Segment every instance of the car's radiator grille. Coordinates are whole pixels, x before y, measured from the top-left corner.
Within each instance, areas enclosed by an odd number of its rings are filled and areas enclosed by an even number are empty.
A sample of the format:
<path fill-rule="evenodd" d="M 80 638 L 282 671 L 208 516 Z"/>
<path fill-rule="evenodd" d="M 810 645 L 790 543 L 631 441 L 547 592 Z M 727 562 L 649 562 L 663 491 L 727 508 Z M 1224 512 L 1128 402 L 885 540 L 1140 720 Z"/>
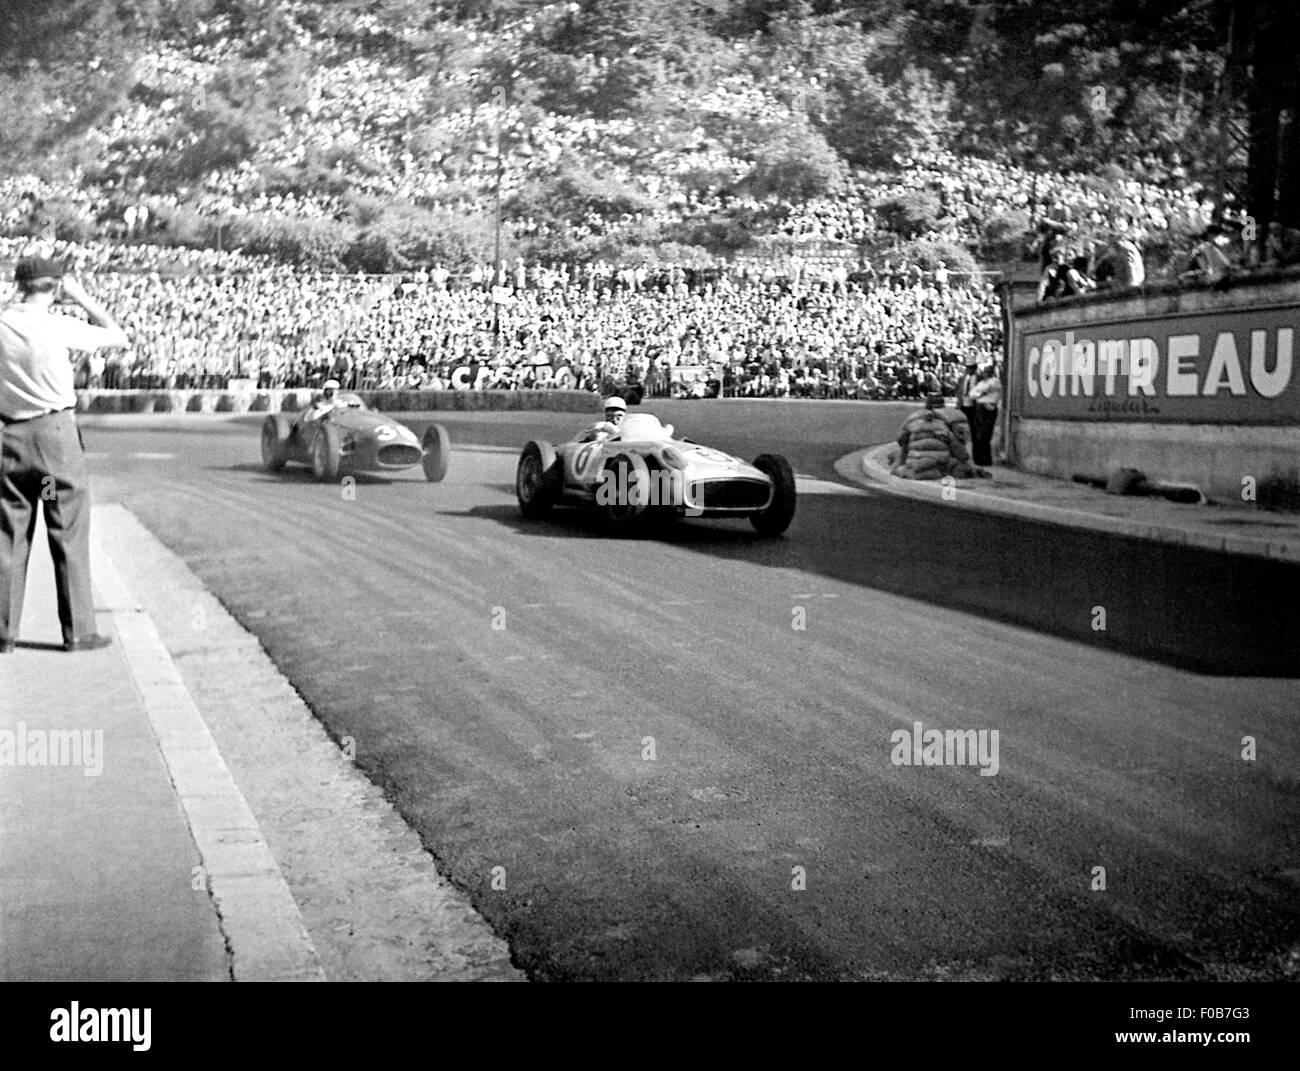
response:
<path fill-rule="evenodd" d="M 381 464 L 410 466 L 418 463 L 422 457 L 422 453 L 419 447 L 403 444 L 391 444 L 379 448 L 378 459 Z"/>
<path fill-rule="evenodd" d="M 770 493 L 766 484 L 752 480 L 713 480 L 694 483 L 691 497 L 700 508 L 737 509 L 760 508 L 766 504 Z"/>

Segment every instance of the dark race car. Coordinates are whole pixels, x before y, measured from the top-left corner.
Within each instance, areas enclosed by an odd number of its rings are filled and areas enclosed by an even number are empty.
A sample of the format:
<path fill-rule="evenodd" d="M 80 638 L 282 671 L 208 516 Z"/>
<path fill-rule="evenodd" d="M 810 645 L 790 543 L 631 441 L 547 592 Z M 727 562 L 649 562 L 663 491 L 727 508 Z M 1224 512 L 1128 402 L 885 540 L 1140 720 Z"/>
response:
<path fill-rule="evenodd" d="M 440 482 L 446 475 L 450 453 L 449 436 L 441 425 L 431 424 L 420 441 L 409 429 L 389 416 L 369 410 L 356 394 L 340 392 L 330 410 L 318 416 L 314 408 L 297 413 L 271 413 L 262 425 L 261 446 L 263 464 L 271 472 L 281 471 L 288 462 L 310 466 L 317 479 L 332 482 L 344 473 L 400 471 L 421 463 L 427 481 Z"/>

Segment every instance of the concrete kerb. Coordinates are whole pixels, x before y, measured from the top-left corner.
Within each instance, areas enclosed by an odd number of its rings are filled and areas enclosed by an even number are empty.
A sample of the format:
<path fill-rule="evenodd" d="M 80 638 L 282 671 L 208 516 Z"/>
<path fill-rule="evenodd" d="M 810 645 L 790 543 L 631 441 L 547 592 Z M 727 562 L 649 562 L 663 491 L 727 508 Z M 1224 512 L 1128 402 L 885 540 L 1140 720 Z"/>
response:
<path fill-rule="evenodd" d="M 894 443 L 884 443 L 855 451 L 837 460 L 834 466 L 838 474 L 857 485 L 900 496 L 983 512 L 1119 535 L 1234 554 L 1300 562 L 1300 546 L 1278 541 L 1207 532 L 1087 512 L 972 491 L 961 493 L 962 481 L 956 483 L 958 494 L 954 497 L 940 481 L 914 481 L 891 475 L 886 459 Z"/>
<path fill-rule="evenodd" d="M 248 805 L 244 799 L 149 616 L 136 603 L 114 565 L 97 540 L 92 540 L 92 567 L 100 596 L 113 616 L 123 651 L 202 861 L 203 877 L 218 913 L 231 958 L 231 972 L 235 981 L 270 980 L 325 981 L 325 974 L 288 887 Z"/>
<path fill-rule="evenodd" d="M 120 504 L 96 506 L 94 530 L 129 590 L 157 632 L 183 685 L 261 829 L 212 813 L 222 800 L 195 795 L 191 811 L 215 830 L 227 878 L 211 895 L 229 932 L 243 934 L 242 978 L 293 977 L 294 964 L 277 957 L 259 934 L 303 926 L 327 977 L 332 980 L 525 981 L 510 961 L 510 950 L 473 908 L 467 897 L 440 875 L 419 837 L 327 732 L 254 635 L 243 628 L 190 569 Z M 299 913 L 289 915 L 286 903 L 260 900 L 252 883 L 264 880 L 263 842 L 269 846 Z M 177 766 L 201 780 L 211 768 L 200 758 Z M 193 749 L 191 736 L 180 730 L 176 735 Z"/>

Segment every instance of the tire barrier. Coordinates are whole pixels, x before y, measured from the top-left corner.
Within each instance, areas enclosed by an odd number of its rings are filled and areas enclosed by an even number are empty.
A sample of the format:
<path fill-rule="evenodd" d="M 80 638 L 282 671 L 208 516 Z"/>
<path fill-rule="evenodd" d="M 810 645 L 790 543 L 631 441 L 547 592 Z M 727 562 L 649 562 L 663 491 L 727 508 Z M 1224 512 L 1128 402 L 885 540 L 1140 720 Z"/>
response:
<path fill-rule="evenodd" d="M 100 414 L 134 414 L 159 412 L 237 414 L 251 412 L 297 411 L 309 405 L 316 392 L 307 388 L 257 391 L 177 390 L 78 390 L 77 412 Z M 539 411 L 593 413 L 600 412 L 600 396 L 592 392 L 556 389 L 552 390 L 445 390 L 355 391 L 372 410 L 399 412 L 454 411 Z"/>

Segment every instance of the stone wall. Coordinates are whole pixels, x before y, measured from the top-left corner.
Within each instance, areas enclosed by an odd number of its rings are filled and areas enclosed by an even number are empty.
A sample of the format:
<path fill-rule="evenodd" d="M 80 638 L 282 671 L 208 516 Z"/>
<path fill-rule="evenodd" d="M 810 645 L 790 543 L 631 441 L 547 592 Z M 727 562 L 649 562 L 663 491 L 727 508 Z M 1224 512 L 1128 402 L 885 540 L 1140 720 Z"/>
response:
<path fill-rule="evenodd" d="M 1241 501 L 1243 489 L 1270 478 L 1294 478 L 1300 459 L 1300 361 L 1280 393 L 1257 390 L 1257 369 L 1286 370 L 1300 346 L 1300 274 L 1294 271 L 1236 279 L 1216 287 L 1158 286 L 1037 304 L 1017 294 L 1007 352 L 1007 447 L 1012 462 L 1036 473 L 1068 479 L 1076 475 L 1105 476 L 1121 468 L 1136 468 L 1154 480 L 1193 483 L 1212 499 Z M 1101 362 L 1078 341 L 1074 357 L 1061 348 L 1059 360 L 1086 369 L 1098 396 L 1108 386 L 1129 411 L 1111 414 L 1072 384 L 1067 408 L 1064 371 L 1054 403 L 1064 412 L 1045 414 L 1039 383 L 1028 383 L 1032 365 L 1040 361 L 1038 348 L 1028 343 L 1045 338 L 1129 338 L 1143 340 L 1146 356 L 1155 360 L 1150 389 L 1141 390 L 1128 378 L 1134 366 L 1122 367 L 1107 386 Z M 1251 363 L 1257 355 L 1265 357 L 1265 366 Z"/>

